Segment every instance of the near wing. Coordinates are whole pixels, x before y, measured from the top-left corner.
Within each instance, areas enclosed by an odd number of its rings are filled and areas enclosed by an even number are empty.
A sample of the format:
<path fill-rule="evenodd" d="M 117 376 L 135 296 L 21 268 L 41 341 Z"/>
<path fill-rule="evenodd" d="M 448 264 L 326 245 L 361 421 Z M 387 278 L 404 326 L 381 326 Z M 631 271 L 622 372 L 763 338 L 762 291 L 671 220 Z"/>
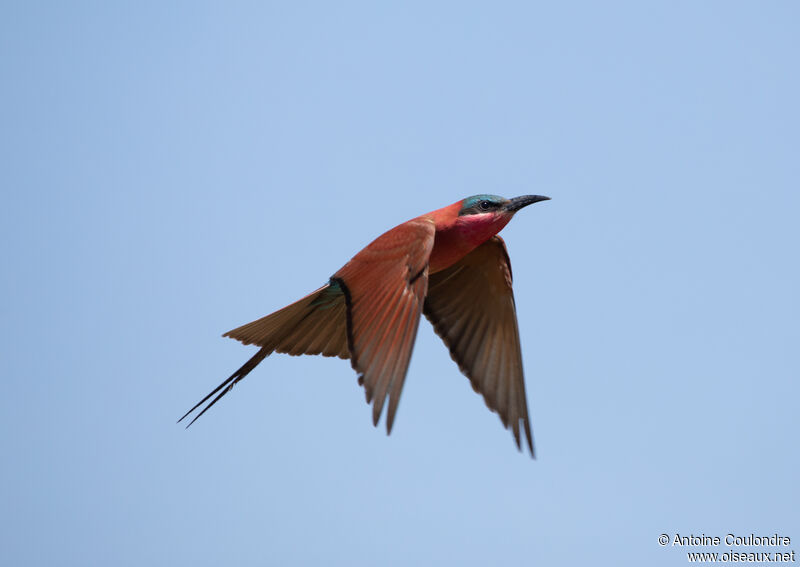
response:
<path fill-rule="evenodd" d="M 358 254 L 330 279 L 342 288 L 346 298 L 348 340 L 351 364 L 359 375 L 359 382 L 364 384 L 367 402 L 373 404 L 373 424 L 377 424 L 387 397 L 389 401 L 386 425 L 390 434 L 416 336 L 428 282 L 428 262 L 435 235 L 435 225 L 431 219 L 421 217 L 403 224 L 382 235 Z"/>

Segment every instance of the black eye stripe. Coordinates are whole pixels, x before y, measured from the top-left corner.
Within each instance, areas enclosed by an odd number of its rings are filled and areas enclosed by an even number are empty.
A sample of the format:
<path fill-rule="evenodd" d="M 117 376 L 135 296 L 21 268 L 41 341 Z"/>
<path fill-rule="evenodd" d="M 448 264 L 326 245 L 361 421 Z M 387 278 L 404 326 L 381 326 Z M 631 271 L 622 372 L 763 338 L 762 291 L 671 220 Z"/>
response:
<path fill-rule="evenodd" d="M 465 207 L 459 212 L 459 216 L 464 216 L 468 215 L 481 214 L 501 210 L 505 204 L 505 200 L 499 197 L 495 198 L 488 198 L 492 196 L 486 196 L 483 198 L 479 198 L 484 196 L 478 196 L 466 200 Z"/>

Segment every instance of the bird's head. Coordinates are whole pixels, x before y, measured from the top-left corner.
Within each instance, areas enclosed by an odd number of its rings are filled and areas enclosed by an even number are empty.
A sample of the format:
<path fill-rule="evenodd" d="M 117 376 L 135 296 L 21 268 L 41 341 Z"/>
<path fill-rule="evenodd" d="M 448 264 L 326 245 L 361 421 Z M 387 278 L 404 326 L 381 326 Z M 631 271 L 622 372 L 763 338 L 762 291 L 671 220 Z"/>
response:
<path fill-rule="evenodd" d="M 496 195 L 482 194 L 466 198 L 461 201 L 461 207 L 456 224 L 460 226 L 461 230 L 476 240 L 484 241 L 500 231 L 511 219 L 516 212 L 526 206 L 540 201 L 549 200 L 549 197 L 536 195 L 528 195 L 507 199 Z"/>
<path fill-rule="evenodd" d="M 480 215 L 488 214 L 510 216 L 522 208 L 531 204 L 541 201 L 549 200 L 549 197 L 536 195 L 528 195 L 507 199 L 496 195 L 482 194 L 469 197 L 462 200 L 459 216 Z"/>

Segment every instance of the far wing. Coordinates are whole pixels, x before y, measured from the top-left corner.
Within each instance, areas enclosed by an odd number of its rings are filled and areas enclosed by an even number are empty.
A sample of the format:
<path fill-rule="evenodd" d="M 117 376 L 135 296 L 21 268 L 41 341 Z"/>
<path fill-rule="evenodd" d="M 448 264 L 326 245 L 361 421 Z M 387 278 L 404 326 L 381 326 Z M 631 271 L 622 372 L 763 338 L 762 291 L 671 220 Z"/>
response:
<path fill-rule="evenodd" d="M 347 306 L 347 328 L 351 364 L 359 375 L 359 382 L 364 385 L 367 401 L 373 403 L 373 422 L 376 426 L 388 395 L 389 403 L 386 423 L 387 433 L 391 431 L 415 339 L 428 283 L 428 262 L 435 235 L 435 226 L 431 218 L 421 217 L 407 222 L 383 234 L 358 254 L 331 278 L 331 282 L 339 285 L 344 293 Z"/>
<path fill-rule="evenodd" d="M 451 267 L 430 275 L 424 313 L 450 350 L 451 356 L 461 370 L 470 380 L 474 390 L 482 394 L 489 409 L 498 413 L 504 426 L 512 429 L 517 446 L 521 448 L 520 423 L 532 455 L 534 451 L 526 398 L 520 345 L 513 293 L 510 262 L 502 238 L 495 236 L 477 248 Z"/>

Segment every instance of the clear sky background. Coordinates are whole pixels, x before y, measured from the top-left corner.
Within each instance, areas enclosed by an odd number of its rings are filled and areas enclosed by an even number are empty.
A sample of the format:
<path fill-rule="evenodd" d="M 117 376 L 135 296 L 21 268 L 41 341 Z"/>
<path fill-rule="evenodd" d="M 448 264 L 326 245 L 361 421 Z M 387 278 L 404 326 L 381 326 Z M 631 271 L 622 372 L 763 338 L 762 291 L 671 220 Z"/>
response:
<path fill-rule="evenodd" d="M 685 565 L 685 550 L 657 545 L 658 534 L 783 534 L 800 553 L 799 483 L 800 207 L 800 9 L 797 2 L 395 3 L 5 2 L 0 9 L 0 228 L 1 246 L 0 565 L 196 565 Z M 370 410 L 346 360 L 273 355 L 188 431 L 174 421 L 255 352 L 219 335 L 311 292 L 374 237 L 403 221 L 476 193 L 511 196 L 534 193 L 553 197 L 521 212 L 503 232 L 511 256 L 537 460 L 517 452 L 511 436 L 471 389 L 426 321 L 422 322 L 393 434 L 371 427 Z"/>

